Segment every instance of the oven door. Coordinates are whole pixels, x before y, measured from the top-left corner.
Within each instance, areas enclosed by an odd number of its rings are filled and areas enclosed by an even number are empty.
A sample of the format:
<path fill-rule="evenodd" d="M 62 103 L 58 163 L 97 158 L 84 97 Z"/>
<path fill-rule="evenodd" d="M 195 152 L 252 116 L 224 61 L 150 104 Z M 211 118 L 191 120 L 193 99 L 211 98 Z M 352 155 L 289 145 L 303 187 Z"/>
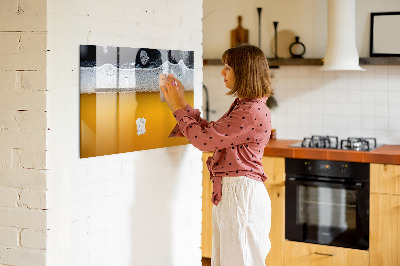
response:
<path fill-rule="evenodd" d="M 369 246 L 369 187 L 368 183 L 354 183 L 323 181 L 316 179 L 312 181 L 304 178 L 286 176 L 286 205 L 285 212 L 286 218 L 285 229 L 286 239 L 296 241 L 352 248 L 367 250 Z"/>

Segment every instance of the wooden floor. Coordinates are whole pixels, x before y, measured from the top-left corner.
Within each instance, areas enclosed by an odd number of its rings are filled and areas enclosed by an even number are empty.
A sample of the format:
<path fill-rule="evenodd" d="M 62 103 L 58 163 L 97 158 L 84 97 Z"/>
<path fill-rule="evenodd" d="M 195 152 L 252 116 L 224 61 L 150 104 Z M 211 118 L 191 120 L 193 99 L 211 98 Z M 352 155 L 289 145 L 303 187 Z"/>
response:
<path fill-rule="evenodd" d="M 202 261 L 202 266 L 211 266 L 211 259 L 209 258 L 204 258 L 203 256 Z"/>

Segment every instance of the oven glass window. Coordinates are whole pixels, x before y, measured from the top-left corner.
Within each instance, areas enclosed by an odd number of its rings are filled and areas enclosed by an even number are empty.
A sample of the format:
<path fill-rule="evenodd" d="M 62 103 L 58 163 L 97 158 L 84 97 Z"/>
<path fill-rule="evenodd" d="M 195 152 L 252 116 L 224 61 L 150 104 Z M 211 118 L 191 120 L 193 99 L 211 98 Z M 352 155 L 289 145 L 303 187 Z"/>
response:
<path fill-rule="evenodd" d="M 298 207 L 297 224 L 305 224 L 313 226 L 318 226 L 342 229 L 343 230 L 356 228 L 356 191 L 342 188 L 317 187 L 309 186 L 298 186 L 297 201 Z"/>

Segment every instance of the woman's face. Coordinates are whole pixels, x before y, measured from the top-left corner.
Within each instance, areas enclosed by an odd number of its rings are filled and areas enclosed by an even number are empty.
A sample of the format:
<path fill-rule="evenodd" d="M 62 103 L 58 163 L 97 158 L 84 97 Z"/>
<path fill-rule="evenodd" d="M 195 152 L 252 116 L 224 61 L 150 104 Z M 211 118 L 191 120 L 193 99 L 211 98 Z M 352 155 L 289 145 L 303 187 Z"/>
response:
<path fill-rule="evenodd" d="M 226 63 L 223 69 L 222 68 L 221 75 L 223 76 L 225 85 L 227 88 L 232 89 L 234 88 L 235 81 L 235 77 L 233 69 L 228 65 Z"/>

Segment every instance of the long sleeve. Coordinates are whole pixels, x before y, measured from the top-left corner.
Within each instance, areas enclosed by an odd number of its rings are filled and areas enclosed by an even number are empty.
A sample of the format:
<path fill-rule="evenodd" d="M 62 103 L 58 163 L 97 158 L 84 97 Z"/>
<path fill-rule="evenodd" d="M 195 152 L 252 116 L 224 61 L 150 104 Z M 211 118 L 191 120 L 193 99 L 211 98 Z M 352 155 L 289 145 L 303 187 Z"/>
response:
<path fill-rule="evenodd" d="M 200 111 L 187 104 L 185 108 L 183 110 L 187 113 L 185 114 L 197 121 L 200 126 L 204 127 L 208 126 L 209 122 L 206 120 L 200 117 Z M 174 128 L 171 132 L 169 136 L 170 137 L 184 137 L 184 135 L 180 130 L 178 123 L 177 123 Z"/>
<path fill-rule="evenodd" d="M 190 141 L 193 146 L 203 151 L 208 151 L 218 149 L 230 148 L 244 143 L 256 141 L 252 133 L 254 130 L 257 122 L 253 115 L 248 108 L 243 109 L 241 108 L 237 108 L 216 122 L 211 122 L 206 124 L 201 121 L 199 122 L 194 118 L 188 115 L 186 111 L 180 109 L 174 112 L 174 116 L 178 122 L 180 132 Z"/>

